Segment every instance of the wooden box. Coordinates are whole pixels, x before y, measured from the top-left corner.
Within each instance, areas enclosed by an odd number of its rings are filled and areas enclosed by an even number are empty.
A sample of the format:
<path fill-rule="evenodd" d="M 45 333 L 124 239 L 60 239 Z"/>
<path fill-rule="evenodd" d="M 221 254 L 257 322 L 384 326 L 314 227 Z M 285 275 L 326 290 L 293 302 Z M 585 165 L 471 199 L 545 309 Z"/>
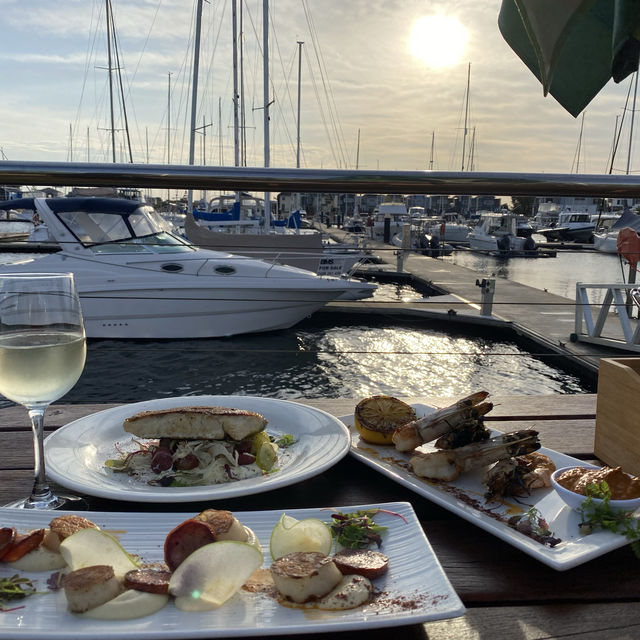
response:
<path fill-rule="evenodd" d="M 597 457 L 609 466 L 621 466 L 625 472 L 635 475 L 640 475 L 640 357 L 601 359 L 599 364 L 594 451 Z"/>

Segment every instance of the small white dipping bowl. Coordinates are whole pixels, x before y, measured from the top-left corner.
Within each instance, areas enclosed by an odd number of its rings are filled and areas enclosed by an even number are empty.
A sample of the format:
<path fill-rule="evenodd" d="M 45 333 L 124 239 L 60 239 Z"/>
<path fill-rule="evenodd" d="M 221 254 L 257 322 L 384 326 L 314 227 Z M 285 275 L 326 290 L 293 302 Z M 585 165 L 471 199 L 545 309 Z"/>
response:
<path fill-rule="evenodd" d="M 586 496 L 572 491 L 557 483 L 557 479 L 563 472 L 577 467 L 588 469 L 594 469 L 595 467 L 584 465 L 574 465 L 560 468 L 553 472 L 551 476 L 551 482 L 552 486 L 561 499 L 570 507 L 575 510 L 578 510 L 586 499 Z M 630 511 L 640 508 L 640 498 L 623 500 L 610 500 L 609 504 L 612 509 Z M 600 499 L 592 498 L 593 503 L 600 504 L 604 501 Z"/>

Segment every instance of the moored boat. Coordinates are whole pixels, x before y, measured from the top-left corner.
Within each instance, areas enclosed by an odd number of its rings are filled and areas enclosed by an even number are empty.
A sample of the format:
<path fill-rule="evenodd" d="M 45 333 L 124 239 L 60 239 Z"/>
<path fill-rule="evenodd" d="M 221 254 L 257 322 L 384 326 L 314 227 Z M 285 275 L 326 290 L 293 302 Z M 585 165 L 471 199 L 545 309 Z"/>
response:
<path fill-rule="evenodd" d="M 514 213 L 503 212 L 495 213 L 487 212 L 481 214 L 477 224 L 468 235 L 470 250 L 488 252 L 500 255 L 511 255 L 520 253 L 531 254 L 536 253 L 536 245 L 531 237 L 524 238 L 517 235 L 517 217 Z"/>
<path fill-rule="evenodd" d="M 409 224 L 410 220 L 407 208 L 403 202 L 385 202 L 378 205 L 374 210 L 372 217 L 372 224 L 369 228 L 369 232 L 374 240 L 391 242 L 392 238 L 397 234 L 401 234 L 403 225 Z"/>
<path fill-rule="evenodd" d="M 630 228 L 640 233 L 640 215 L 626 210 L 610 227 L 611 228 L 595 232 L 593 236 L 593 243 L 596 250 L 604 253 L 617 254 L 618 250 L 617 243 L 619 231 L 624 228 Z"/>
<path fill-rule="evenodd" d="M 321 277 L 308 271 L 224 252 L 200 249 L 171 232 L 171 227 L 151 206 L 134 201 L 110 198 L 32 198 L 21 201 L 21 207 L 37 212 L 47 229 L 50 239 L 62 248 L 58 253 L 2 266 L 1 273 L 48 272 L 73 272 L 81 301 L 87 336 L 91 338 L 182 338 L 215 337 L 274 330 L 291 327 L 330 301 L 345 295 L 363 297 L 376 286 L 347 278 Z M 10 205 L 0 202 L 0 209 Z"/>
<path fill-rule="evenodd" d="M 539 229 L 535 232 L 542 235 L 549 241 L 591 242 L 596 228 L 596 226 L 592 219 L 592 214 L 587 212 L 561 211 L 558 217 L 557 223 L 553 226 L 546 228 Z"/>
<path fill-rule="evenodd" d="M 205 249 L 228 251 L 235 254 L 273 261 L 311 271 L 319 275 L 331 275 L 338 276 L 351 273 L 357 264 L 369 256 L 365 251 L 356 247 L 344 247 L 338 244 L 329 246 L 320 232 L 288 232 L 283 228 L 278 232 L 257 227 L 253 230 L 239 233 L 229 230 L 212 230 L 197 222 L 192 214 L 187 212 L 184 223 L 185 236 L 195 245 Z"/>

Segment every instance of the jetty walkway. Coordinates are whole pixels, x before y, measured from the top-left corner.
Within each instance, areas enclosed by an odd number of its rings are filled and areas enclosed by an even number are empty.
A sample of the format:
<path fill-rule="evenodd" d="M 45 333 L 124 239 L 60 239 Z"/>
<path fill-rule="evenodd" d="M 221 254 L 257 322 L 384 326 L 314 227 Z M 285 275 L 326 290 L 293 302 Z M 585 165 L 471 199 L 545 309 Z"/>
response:
<path fill-rule="evenodd" d="M 436 320 L 446 322 L 480 326 L 510 331 L 533 342 L 540 350 L 562 356 L 562 366 L 596 379 L 600 357 L 627 357 L 632 354 L 627 350 L 579 341 L 571 342 L 571 336 L 575 330 L 576 301 L 519 283 L 496 277 L 491 273 L 482 273 L 414 252 L 405 252 L 401 265 L 402 271 L 398 270 L 397 246 L 366 239 L 366 245 L 383 263 L 375 265 L 367 265 L 358 273 L 371 277 L 403 280 L 429 287 L 442 294 L 420 300 L 389 302 L 363 301 L 353 302 L 333 302 L 326 306 L 326 312 L 356 313 L 361 312 Z M 495 288 L 490 312 L 483 308 L 483 293 L 480 284 L 484 280 L 495 280 Z M 607 322 L 606 335 L 624 340 L 618 319 L 613 316 Z M 337 227 L 320 227 L 338 242 L 349 242 L 350 234 Z"/>

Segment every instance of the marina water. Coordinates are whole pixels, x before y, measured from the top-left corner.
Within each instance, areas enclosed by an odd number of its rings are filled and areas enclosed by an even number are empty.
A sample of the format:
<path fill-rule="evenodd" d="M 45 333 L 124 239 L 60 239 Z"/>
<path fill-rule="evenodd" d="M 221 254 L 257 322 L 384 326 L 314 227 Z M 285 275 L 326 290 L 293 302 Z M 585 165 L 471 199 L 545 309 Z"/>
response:
<path fill-rule="evenodd" d="M 358 398 L 373 394 L 459 396 L 482 389 L 494 394 L 586 393 L 595 391 L 588 382 L 561 369 L 557 355 L 531 352 L 532 346 L 518 343 L 515 337 L 455 325 L 416 321 L 406 322 L 374 315 L 350 315 L 319 312 L 289 330 L 212 339 L 176 340 L 89 340 L 86 367 L 78 383 L 61 402 L 132 402 L 180 395 L 255 395 L 285 399 L 354 397 Z M 614 282 L 623 282 L 618 257 L 590 253 L 559 253 L 556 258 L 540 259 L 513 258 L 505 261 L 466 252 L 456 253 L 446 259 L 477 271 L 472 277 L 486 277 L 507 278 L 575 299 L 575 281 L 603 282 L 605 264 Z M 406 285 L 381 284 L 375 299 L 396 301 L 421 295 Z M 24 259 L 25 255 L 0 255 L 0 263 Z"/>

